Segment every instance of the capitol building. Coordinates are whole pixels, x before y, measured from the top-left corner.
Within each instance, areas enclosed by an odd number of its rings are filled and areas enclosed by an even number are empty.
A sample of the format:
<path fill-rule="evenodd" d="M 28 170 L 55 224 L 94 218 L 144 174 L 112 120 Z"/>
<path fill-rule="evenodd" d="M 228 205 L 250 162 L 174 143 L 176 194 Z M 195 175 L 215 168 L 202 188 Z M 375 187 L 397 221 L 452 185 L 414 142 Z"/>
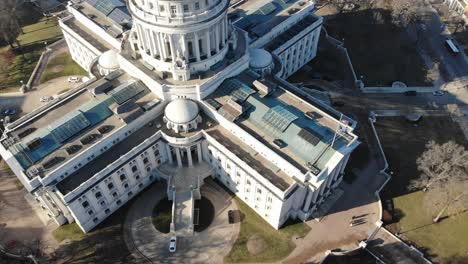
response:
<path fill-rule="evenodd" d="M 72 57 L 78 64 L 89 72 L 90 80 L 72 89 L 45 105 L 8 124 L 1 139 L 0 154 L 48 217 L 59 225 L 76 222 L 83 232 L 88 232 L 155 181 L 166 181 L 168 197 L 174 205 L 183 204 L 183 209 L 173 208 L 174 215 L 185 209 L 183 221 L 190 223 L 181 230 L 176 222 L 170 227 L 174 232 L 186 235 L 193 231 L 193 208 L 206 178 L 214 179 L 231 191 L 273 227 L 278 229 L 289 219 L 307 220 L 319 216 L 322 208 L 338 191 L 349 156 L 359 143 L 353 131 L 357 123 L 285 80 L 315 57 L 323 19 L 315 14 L 315 2 L 303 0 L 129 0 L 71 0 L 59 22 Z"/>

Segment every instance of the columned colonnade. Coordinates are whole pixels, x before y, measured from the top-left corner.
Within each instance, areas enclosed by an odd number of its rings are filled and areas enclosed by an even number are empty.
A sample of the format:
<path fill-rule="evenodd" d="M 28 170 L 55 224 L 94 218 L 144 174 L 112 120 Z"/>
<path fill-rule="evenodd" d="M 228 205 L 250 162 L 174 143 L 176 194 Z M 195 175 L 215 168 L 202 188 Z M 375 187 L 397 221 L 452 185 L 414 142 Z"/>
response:
<path fill-rule="evenodd" d="M 203 160 L 202 153 L 202 149 L 201 142 L 199 142 L 194 145 L 188 146 L 174 146 L 167 144 L 166 147 L 166 151 L 168 155 L 169 163 L 172 164 L 177 164 L 178 167 L 183 167 L 184 163 L 183 162 L 183 155 L 185 156 L 186 154 L 187 162 L 189 167 L 193 167 L 194 163 L 194 157 L 192 157 L 192 153 L 191 151 L 193 146 L 196 146 L 196 155 L 198 162 L 204 161 Z M 172 154 L 175 153 L 176 159 L 175 157 L 175 161 Z"/>
<path fill-rule="evenodd" d="M 138 44 L 140 51 L 144 51 L 148 55 L 156 59 L 166 62 L 170 61 L 175 62 L 178 56 L 187 62 L 198 62 L 207 59 L 216 54 L 227 45 L 229 35 L 228 20 L 226 15 L 219 22 L 206 29 L 202 29 L 197 31 L 185 33 L 176 32 L 172 33 L 159 32 L 150 28 L 146 28 L 143 24 L 136 23 L 136 31 L 138 38 Z"/>

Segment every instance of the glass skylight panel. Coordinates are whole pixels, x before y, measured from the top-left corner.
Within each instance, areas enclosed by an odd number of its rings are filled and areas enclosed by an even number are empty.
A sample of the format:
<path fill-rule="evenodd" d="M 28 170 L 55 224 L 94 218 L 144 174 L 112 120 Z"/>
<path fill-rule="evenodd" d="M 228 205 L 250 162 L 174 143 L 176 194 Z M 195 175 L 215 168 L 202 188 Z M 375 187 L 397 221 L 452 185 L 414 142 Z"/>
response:
<path fill-rule="evenodd" d="M 278 105 L 271 108 L 266 112 L 262 118 L 263 121 L 272 127 L 282 132 L 284 132 L 291 123 L 298 118 L 298 117 L 285 108 L 281 105 Z"/>
<path fill-rule="evenodd" d="M 86 118 L 82 112 L 78 111 L 75 111 L 64 116 L 65 117 L 49 126 L 49 129 L 54 138 L 61 143 L 65 141 L 79 132 L 90 125 L 90 121 Z"/>

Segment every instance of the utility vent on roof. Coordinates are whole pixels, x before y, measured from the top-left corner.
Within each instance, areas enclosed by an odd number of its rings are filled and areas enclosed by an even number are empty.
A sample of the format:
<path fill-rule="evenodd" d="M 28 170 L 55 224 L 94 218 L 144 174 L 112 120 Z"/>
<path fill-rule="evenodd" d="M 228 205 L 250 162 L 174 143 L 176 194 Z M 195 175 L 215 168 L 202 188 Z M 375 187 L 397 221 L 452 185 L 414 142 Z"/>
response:
<path fill-rule="evenodd" d="M 73 145 L 66 147 L 66 150 L 67 154 L 71 155 L 79 151 L 82 147 L 81 145 Z"/>
<path fill-rule="evenodd" d="M 207 99 L 206 102 L 207 103 L 215 109 L 218 110 L 220 108 L 221 108 L 222 105 L 213 99 L 209 98 L 211 99 Z"/>
<path fill-rule="evenodd" d="M 18 134 L 19 139 L 20 138 L 23 138 L 30 134 L 36 130 L 36 128 L 31 127 L 29 128 L 28 128 Z"/>
<path fill-rule="evenodd" d="M 65 160 L 65 158 L 63 157 L 53 157 L 42 164 L 45 169 L 48 169 Z"/>
<path fill-rule="evenodd" d="M 310 162 L 309 162 L 306 164 L 307 166 L 314 175 L 316 176 L 322 171 L 319 168 Z"/>
<path fill-rule="evenodd" d="M 315 146 L 316 145 L 321 141 L 321 135 L 311 129 L 307 127 L 306 127 L 304 128 L 303 128 L 299 131 L 298 136 L 311 144 Z"/>
<path fill-rule="evenodd" d="M 35 138 L 26 144 L 28 149 L 31 151 L 32 151 L 38 148 L 42 145 L 42 142 L 40 138 Z"/>

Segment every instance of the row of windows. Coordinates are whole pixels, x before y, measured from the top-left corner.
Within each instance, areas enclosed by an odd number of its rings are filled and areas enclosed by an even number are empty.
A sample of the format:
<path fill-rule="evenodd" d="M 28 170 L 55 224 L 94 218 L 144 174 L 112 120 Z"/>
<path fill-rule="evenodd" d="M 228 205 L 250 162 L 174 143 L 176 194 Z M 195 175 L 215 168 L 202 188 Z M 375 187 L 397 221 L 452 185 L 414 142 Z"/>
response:
<path fill-rule="evenodd" d="M 191 9 L 192 10 L 196 11 L 200 10 L 201 7 L 200 2 L 205 4 L 204 5 L 206 9 L 209 5 L 211 0 L 206 0 L 202 1 L 198 1 L 194 3 L 193 2 L 193 7 L 188 4 L 183 4 L 182 7 L 182 13 L 189 13 Z M 171 11 L 170 12 L 170 14 L 174 15 L 178 13 L 180 13 L 180 11 L 177 5 L 171 5 L 170 4 L 169 9 L 166 8 L 169 6 L 160 4 L 159 7 L 159 12 L 163 13 L 167 10 Z M 148 4 L 150 5 L 148 5 L 151 10 L 155 9 L 155 7 L 152 2 Z"/>

